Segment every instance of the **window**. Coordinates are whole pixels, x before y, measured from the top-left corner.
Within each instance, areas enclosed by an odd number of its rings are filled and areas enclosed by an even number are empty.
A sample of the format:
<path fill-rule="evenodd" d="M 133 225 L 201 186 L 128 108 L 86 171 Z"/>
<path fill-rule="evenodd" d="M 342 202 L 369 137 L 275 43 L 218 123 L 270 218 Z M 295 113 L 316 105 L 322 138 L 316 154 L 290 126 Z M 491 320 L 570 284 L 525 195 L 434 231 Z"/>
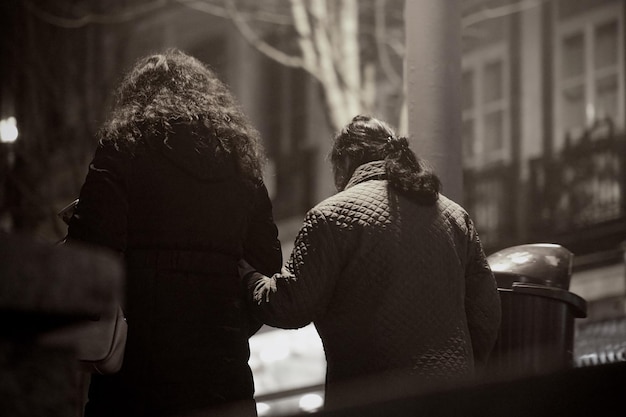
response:
<path fill-rule="evenodd" d="M 565 137 L 569 136 L 571 140 L 575 140 L 581 136 L 585 129 L 597 120 L 610 118 L 619 129 L 624 127 L 624 96 L 623 39 L 622 4 L 616 6 L 592 10 L 580 16 L 559 23 L 556 37 L 555 90 L 555 134 L 557 149 L 563 146 Z"/>
<path fill-rule="evenodd" d="M 508 154 L 510 134 L 509 129 L 508 66 L 507 54 L 503 45 L 483 49 L 464 56 L 463 61 L 462 84 L 462 118 L 464 163 L 466 167 L 474 167 L 508 159 Z"/>

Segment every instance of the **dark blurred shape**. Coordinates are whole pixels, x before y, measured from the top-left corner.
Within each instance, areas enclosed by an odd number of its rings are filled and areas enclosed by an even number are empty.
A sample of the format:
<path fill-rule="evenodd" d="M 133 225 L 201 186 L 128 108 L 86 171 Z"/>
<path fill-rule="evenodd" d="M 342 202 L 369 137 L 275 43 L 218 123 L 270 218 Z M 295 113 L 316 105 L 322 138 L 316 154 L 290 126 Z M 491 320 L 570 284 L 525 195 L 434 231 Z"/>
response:
<path fill-rule="evenodd" d="M 24 236 L 0 234 L 0 362 L 0 415 L 14 417 L 29 416 L 72 416 L 81 415 L 82 401 L 81 390 L 84 379 L 79 378 L 77 351 L 79 342 L 69 338 L 57 338 L 52 336 L 72 326 L 101 316 L 121 304 L 123 284 L 123 269 L 119 260 L 107 253 L 79 247 L 67 247 L 36 241 Z"/>
<path fill-rule="evenodd" d="M 529 244 L 507 248 L 488 257 L 488 261 L 495 275 L 501 300 L 502 312 L 502 322 L 497 342 L 489 362 L 489 373 L 504 377 L 514 377 L 535 374 L 541 374 L 572 367 L 574 363 L 573 355 L 574 319 L 586 317 L 586 303 L 584 299 L 568 291 L 571 277 L 572 253 L 560 245 L 548 244 Z"/>
<path fill-rule="evenodd" d="M 69 221 L 74 213 L 75 210 L 79 200 L 75 199 L 72 203 L 69 204 L 59 211 L 58 215 L 61 219 L 66 225 L 69 225 Z"/>
<path fill-rule="evenodd" d="M 579 417 L 597 416 L 608 417 L 622 417 L 626 415 L 626 399 L 624 395 L 624 382 L 626 378 L 626 362 L 607 365 L 563 370 L 545 375 L 534 375 L 509 381 L 502 381 L 471 385 L 420 395 L 405 397 L 388 401 L 371 403 L 364 396 L 362 405 L 341 410 L 321 412 L 314 414 L 321 417 L 375 417 L 384 416 L 403 417 L 426 416 L 448 417 L 469 416 L 494 417 L 551 417 L 556 416 Z"/>

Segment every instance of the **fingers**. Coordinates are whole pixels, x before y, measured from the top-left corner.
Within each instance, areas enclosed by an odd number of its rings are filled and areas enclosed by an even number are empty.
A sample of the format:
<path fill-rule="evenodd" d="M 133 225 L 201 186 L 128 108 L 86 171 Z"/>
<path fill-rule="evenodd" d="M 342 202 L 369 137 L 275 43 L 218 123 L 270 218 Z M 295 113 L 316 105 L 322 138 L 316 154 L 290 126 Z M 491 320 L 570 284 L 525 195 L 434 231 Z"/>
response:
<path fill-rule="evenodd" d="M 269 290 L 266 286 L 265 291 L 265 302 L 268 303 L 270 302 L 270 292 L 272 292 L 271 289 L 271 283 Z M 272 290 L 275 291 L 275 290 L 276 289 Z"/>
<path fill-rule="evenodd" d="M 264 301 L 269 304 L 270 300 L 270 293 L 277 293 L 277 282 L 278 278 L 290 280 L 295 280 L 295 276 L 293 275 L 287 270 L 283 268 L 284 272 L 275 274 L 270 278 L 255 271 L 255 278 L 259 278 L 254 285 L 253 298 L 259 305 Z"/>
<path fill-rule="evenodd" d="M 279 273 L 275 273 L 272 277 L 272 279 L 277 280 L 283 280 L 287 282 L 294 281 L 298 280 L 297 279 L 297 278 L 294 274 L 284 267 L 283 267 Z"/>
<path fill-rule="evenodd" d="M 258 281 L 255 286 L 254 293 L 254 298 L 256 302 L 257 300 L 257 304 L 261 304 L 262 301 L 264 297 L 267 298 L 267 294 L 266 285 L 265 281 L 268 278 L 264 277 Z"/>
<path fill-rule="evenodd" d="M 254 288 L 253 295 L 253 299 L 260 305 L 264 299 L 268 304 L 270 300 L 270 294 L 277 291 L 276 283 L 275 279 L 262 276 L 256 283 Z"/>

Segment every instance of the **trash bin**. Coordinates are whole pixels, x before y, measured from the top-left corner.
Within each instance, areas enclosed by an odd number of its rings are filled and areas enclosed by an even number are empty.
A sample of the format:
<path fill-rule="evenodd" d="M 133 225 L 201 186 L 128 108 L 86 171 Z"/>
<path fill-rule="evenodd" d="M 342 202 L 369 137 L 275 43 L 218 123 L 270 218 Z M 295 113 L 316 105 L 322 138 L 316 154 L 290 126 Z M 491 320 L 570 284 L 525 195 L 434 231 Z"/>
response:
<path fill-rule="evenodd" d="M 488 364 L 488 372 L 500 376 L 515 377 L 550 372 L 573 367 L 574 363 L 573 354 L 574 330 L 575 318 L 586 318 L 586 300 L 569 291 L 573 258 L 573 254 L 562 246 L 553 244 L 526 244 L 505 249 L 489 256 L 488 261 L 495 275 L 502 306 L 502 321 L 497 342 Z"/>

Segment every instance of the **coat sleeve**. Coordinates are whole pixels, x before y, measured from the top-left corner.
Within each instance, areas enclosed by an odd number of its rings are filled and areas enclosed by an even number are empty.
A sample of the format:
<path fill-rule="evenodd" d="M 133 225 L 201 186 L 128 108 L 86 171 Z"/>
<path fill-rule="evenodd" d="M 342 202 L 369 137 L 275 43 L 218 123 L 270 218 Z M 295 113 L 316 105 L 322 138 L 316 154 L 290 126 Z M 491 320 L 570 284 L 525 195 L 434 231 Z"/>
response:
<path fill-rule="evenodd" d="M 300 328 L 319 318 L 323 315 L 332 296 L 336 280 L 341 268 L 342 251 L 336 244 L 330 225 L 324 215 L 316 209 L 312 209 L 307 214 L 295 241 L 290 258 L 282 272 L 274 275 L 271 279 L 273 289 L 268 294 L 268 298 L 258 302 L 253 299 L 254 288 L 258 285 L 262 285 L 262 281 L 269 278 L 254 273 L 248 280 L 249 298 L 252 310 L 265 323 L 273 327 L 288 328 Z"/>
<path fill-rule="evenodd" d="M 128 207 L 127 178 L 130 156 L 118 150 L 111 143 L 98 145 L 95 155 L 89 166 L 88 173 L 79 195 L 79 200 L 69 224 L 67 242 L 71 244 L 77 241 L 108 248 L 122 253 L 126 248 Z"/>
<path fill-rule="evenodd" d="M 469 235 L 468 260 L 466 270 L 466 284 L 465 307 L 475 360 L 477 367 L 481 367 L 485 365 L 497 338 L 501 320 L 501 311 L 500 300 L 494 276 L 489 266 L 480 241 L 472 221 L 468 219 Z"/>
<path fill-rule="evenodd" d="M 272 205 L 265 185 L 261 183 L 255 192 L 252 212 L 244 245 L 244 253 L 243 258 L 254 268 L 263 274 L 270 275 L 278 271 L 282 264 L 282 254 L 280 242 L 278 238 L 278 230 L 273 218 L 272 209 Z"/>
<path fill-rule="evenodd" d="M 243 263 L 247 264 L 248 268 L 259 271 L 264 274 L 270 275 L 279 270 L 282 264 L 282 251 L 280 242 L 278 238 L 278 229 L 273 219 L 272 206 L 265 184 L 262 183 L 256 188 L 252 205 L 252 212 L 244 244 Z M 253 314 L 248 307 L 248 335 L 251 336 L 257 332 L 263 324 L 259 317 Z M 247 288 L 245 282 L 242 285 L 242 299 L 247 299 Z"/>

